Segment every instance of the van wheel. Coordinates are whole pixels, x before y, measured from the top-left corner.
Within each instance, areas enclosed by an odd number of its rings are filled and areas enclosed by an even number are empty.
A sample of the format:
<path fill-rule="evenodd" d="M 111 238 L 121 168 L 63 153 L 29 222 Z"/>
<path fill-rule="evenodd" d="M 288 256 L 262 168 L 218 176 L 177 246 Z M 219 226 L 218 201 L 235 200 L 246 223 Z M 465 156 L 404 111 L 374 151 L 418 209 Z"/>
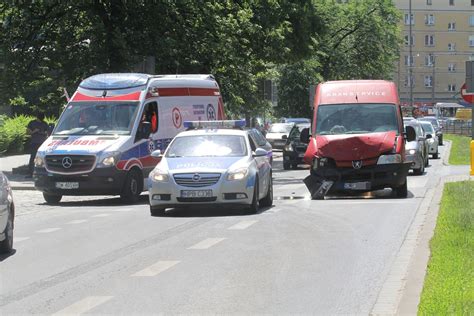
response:
<path fill-rule="evenodd" d="M 266 196 L 261 200 L 260 201 L 260 205 L 264 207 L 268 207 L 272 206 L 273 202 L 273 187 L 272 176 L 270 172 L 270 175 L 269 184 Z"/>
<path fill-rule="evenodd" d="M 5 238 L 4 240 L 0 242 L 0 253 L 9 253 L 12 251 L 13 247 L 13 217 L 12 213 L 10 213 L 8 219 L 7 224 L 4 231 Z"/>
<path fill-rule="evenodd" d="M 140 172 L 134 169 L 129 172 L 125 181 L 124 187 L 120 196 L 122 201 L 127 204 L 136 203 L 138 200 L 143 188 L 143 179 Z"/>
<path fill-rule="evenodd" d="M 397 198 L 406 198 L 408 194 L 407 193 L 407 183 L 406 178 L 404 184 L 399 187 L 395 188 L 394 187 L 395 194 Z"/>
<path fill-rule="evenodd" d="M 296 170 L 298 166 L 298 164 L 297 163 L 293 163 L 292 165 L 292 169 Z"/>
<path fill-rule="evenodd" d="M 46 193 L 43 193 L 44 200 L 45 200 L 47 204 L 57 204 L 61 201 L 62 197 L 62 195 L 58 195 Z"/>
<path fill-rule="evenodd" d="M 438 152 L 434 154 L 433 155 L 433 159 L 438 159 Z"/>
<path fill-rule="evenodd" d="M 284 170 L 289 170 L 290 168 L 290 163 L 285 163 L 284 161 L 283 166 Z"/>
<path fill-rule="evenodd" d="M 258 177 L 257 177 L 255 182 L 253 196 L 252 202 L 249 206 L 248 209 L 249 213 L 254 214 L 255 214 L 258 212 L 259 206 L 259 202 L 258 198 L 259 194 L 258 181 Z"/>
<path fill-rule="evenodd" d="M 166 215 L 165 208 L 153 206 L 150 206 L 150 212 L 151 216 L 164 216 Z"/>

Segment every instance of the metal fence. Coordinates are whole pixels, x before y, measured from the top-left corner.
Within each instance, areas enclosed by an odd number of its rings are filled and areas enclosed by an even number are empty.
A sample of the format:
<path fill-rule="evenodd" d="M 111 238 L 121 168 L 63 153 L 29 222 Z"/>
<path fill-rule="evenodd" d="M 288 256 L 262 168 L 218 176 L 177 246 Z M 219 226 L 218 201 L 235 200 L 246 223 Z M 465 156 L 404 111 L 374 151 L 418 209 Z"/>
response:
<path fill-rule="evenodd" d="M 443 133 L 447 133 L 463 135 L 470 136 L 472 135 L 472 122 L 470 119 L 469 121 L 465 120 L 453 120 L 451 121 L 447 120 L 445 124 L 443 129 Z"/>

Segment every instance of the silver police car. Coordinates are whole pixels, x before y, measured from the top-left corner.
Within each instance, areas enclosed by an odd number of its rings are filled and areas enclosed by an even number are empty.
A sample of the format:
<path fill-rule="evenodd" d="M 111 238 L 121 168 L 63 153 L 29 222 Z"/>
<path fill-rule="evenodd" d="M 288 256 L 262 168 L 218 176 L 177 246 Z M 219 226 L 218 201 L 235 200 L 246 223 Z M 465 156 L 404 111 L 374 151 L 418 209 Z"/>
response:
<path fill-rule="evenodd" d="M 252 138 L 249 131 L 240 129 L 245 125 L 245 121 L 217 121 L 201 122 L 184 122 L 184 126 L 189 127 L 187 131 L 182 132 L 175 137 L 163 154 L 158 150 L 153 152 L 153 156 L 163 158 L 149 175 L 149 191 L 150 211 L 153 216 L 165 215 L 166 208 L 200 205 L 240 205 L 246 207 L 250 213 L 254 213 L 258 211 L 259 206 L 271 206 L 273 202 L 272 169 L 270 162 L 272 153 L 260 147 Z"/>

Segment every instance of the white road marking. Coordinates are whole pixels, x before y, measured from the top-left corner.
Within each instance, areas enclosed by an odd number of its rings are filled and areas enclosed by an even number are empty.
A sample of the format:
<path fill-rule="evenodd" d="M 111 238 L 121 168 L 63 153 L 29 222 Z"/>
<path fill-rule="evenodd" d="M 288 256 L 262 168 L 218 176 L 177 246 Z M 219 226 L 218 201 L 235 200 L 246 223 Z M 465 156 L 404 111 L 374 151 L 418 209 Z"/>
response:
<path fill-rule="evenodd" d="M 112 296 L 89 296 L 51 315 L 54 316 L 65 315 L 71 316 L 72 315 L 80 315 L 89 311 L 95 307 L 104 303 L 114 297 Z"/>
<path fill-rule="evenodd" d="M 241 230 L 245 229 L 258 222 L 257 220 L 250 220 L 246 221 L 242 221 L 228 228 L 230 230 Z"/>
<path fill-rule="evenodd" d="M 75 220 L 65 223 L 68 224 L 80 224 L 88 221 L 84 219 L 81 220 Z"/>
<path fill-rule="evenodd" d="M 30 239 L 30 237 L 14 237 L 14 243 L 16 243 Z"/>
<path fill-rule="evenodd" d="M 198 243 L 193 246 L 192 246 L 187 249 L 207 249 L 226 239 L 227 238 L 208 238 Z"/>
<path fill-rule="evenodd" d="M 111 215 L 109 214 L 99 214 L 91 216 L 92 217 L 107 217 Z"/>
<path fill-rule="evenodd" d="M 160 273 L 174 266 L 180 262 L 181 261 L 158 261 L 158 262 L 142 270 L 131 275 L 132 276 L 136 276 L 140 277 L 145 276 L 155 276 Z"/>
<path fill-rule="evenodd" d="M 63 228 L 46 228 L 48 229 L 44 229 L 36 231 L 38 233 L 48 233 L 60 230 Z"/>

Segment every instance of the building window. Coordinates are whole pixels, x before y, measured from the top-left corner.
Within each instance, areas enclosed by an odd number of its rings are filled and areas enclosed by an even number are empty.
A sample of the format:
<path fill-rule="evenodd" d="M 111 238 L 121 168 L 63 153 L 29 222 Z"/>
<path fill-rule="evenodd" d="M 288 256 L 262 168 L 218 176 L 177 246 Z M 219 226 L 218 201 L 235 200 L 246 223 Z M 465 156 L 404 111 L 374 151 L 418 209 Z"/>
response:
<path fill-rule="evenodd" d="M 425 46 L 434 46 L 434 35 L 425 35 Z"/>
<path fill-rule="evenodd" d="M 448 91 L 451 92 L 456 92 L 456 85 L 454 84 L 448 84 Z"/>
<path fill-rule="evenodd" d="M 426 14 L 425 17 L 425 24 L 428 25 L 434 25 L 435 23 L 435 19 L 434 14 Z"/>
<path fill-rule="evenodd" d="M 455 51 L 456 47 L 456 44 L 454 43 L 448 43 L 448 51 Z"/>
<path fill-rule="evenodd" d="M 406 55 L 404 56 L 405 62 L 405 66 L 413 66 L 413 56 Z"/>
<path fill-rule="evenodd" d="M 450 6 L 454 6 L 454 0 L 449 0 L 449 4 Z"/>
<path fill-rule="evenodd" d="M 455 64 L 453 63 L 449 63 L 448 66 L 448 71 L 451 72 L 455 72 L 456 70 Z"/>
<path fill-rule="evenodd" d="M 470 26 L 474 26 L 474 15 L 471 15 L 469 18 L 469 24 Z"/>
<path fill-rule="evenodd" d="M 427 87 L 432 87 L 433 76 L 431 75 L 425 75 L 424 78 L 424 86 Z"/>
<path fill-rule="evenodd" d="M 455 22 L 452 22 L 448 23 L 448 30 L 450 31 L 454 31 L 456 28 L 456 24 Z"/>
<path fill-rule="evenodd" d="M 408 45 L 413 46 L 414 44 L 414 37 L 412 34 L 411 38 L 409 35 L 405 35 L 405 46 L 410 46 Z"/>
<path fill-rule="evenodd" d="M 405 76 L 404 86 L 407 87 L 414 86 L 413 77 L 411 77 L 408 75 Z"/>
<path fill-rule="evenodd" d="M 426 0 L 426 4 L 428 5 L 432 5 L 432 0 Z M 473 1 L 474 1 L 474 0 L 473 0 Z"/>
<path fill-rule="evenodd" d="M 474 47 L 474 35 L 470 35 L 469 38 L 469 45 L 470 47 Z"/>
<path fill-rule="evenodd" d="M 406 25 L 410 25 L 410 21 L 412 26 L 413 25 L 415 24 L 414 16 L 413 14 L 409 15 L 411 14 L 405 14 L 404 18 L 405 24 Z"/>
<path fill-rule="evenodd" d="M 429 54 L 425 56 L 425 66 L 432 67 L 434 64 L 434 55 L 430 54 Z"/>

